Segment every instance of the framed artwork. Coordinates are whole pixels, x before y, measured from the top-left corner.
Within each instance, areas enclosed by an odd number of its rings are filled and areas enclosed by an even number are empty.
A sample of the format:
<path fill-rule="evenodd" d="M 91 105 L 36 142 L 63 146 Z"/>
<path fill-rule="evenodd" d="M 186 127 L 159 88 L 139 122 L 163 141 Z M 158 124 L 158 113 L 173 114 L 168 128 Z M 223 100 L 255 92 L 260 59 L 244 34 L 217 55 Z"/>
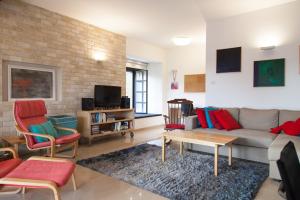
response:
<path fill-rule="evenodd" d="M 283 58 L 281 59 L 266 60 L 258 61 L 254 61 L 254 81 L 253 83 L 254 87 L 277 87 L 284 86 L 285 84 L 285 59 Z"/>
<path fill-rule="evenodd" d="M 216 64 L 217 62 L 216 71 L 218 73 L 237 72 L 241 72 L 241 47 L 234 47 L 236 48 L 221 49 L 217 50 L 217 59 Z"/>
<path fill-rule="evenodd" d="M 47 99 L 51 100 L 55 99 L 55 70 L 53 69 L 38 67 L 33 67 L 18 65 L 8 65 L 8 96 L 9 100 L 22 99 Z"/>
<path fill-rule="evenodd" d="M 176 81 L 177 75 L 177 70 L 172 70 L 172 79 L 171 86 L 171 90 L 177 90 L 179 88 L 177 80 Z"/>
<path fill-rule="evenodd" d="M 185 75 L 184 78 L 184 92 L 205 92 L 205 74 L 194 74 L 190 75 Z"/>

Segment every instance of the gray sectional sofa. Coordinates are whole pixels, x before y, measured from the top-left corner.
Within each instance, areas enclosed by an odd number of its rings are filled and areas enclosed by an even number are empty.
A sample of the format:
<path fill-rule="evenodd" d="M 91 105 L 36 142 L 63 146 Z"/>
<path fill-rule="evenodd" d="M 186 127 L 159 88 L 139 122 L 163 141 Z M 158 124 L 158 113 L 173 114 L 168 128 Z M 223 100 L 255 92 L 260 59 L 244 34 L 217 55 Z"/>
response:
<path fill-rule="evenodd" d="M 282 133 L 278 135 L 270 133 L 270 129 L 290 120 L 294 121 L 300 117 L 300 111 L 282 110 L 271 109 L 267 110 L 244 108 L 223 108 L 229 111 L 234 118 L 240 123 L 243 128 L 231 131 L 212 129 L 197 128 L 197 116 L 190 116 L 185 119 L 185 130 L 190 130 L 209 133 L 215 133 L 240 137 L 234 144 L 233 149 L 233 157 L 266 163 L 269 163 L 270 169 L 270 178 L 277 179 L 281 179 L 277 168 L 276 161 L 279 159 L 281 150 L 289 141 L 293 141 L 296 147 L 299 159 L 300 157 L 300 137 L 286 135 Z M 213 153 L 213 148 L 197 145 L 188 144 L 187 148 L 204 152 Z M 223 147 L 219 150 L 221 155 L 227 155 L 227 149 Z"/>

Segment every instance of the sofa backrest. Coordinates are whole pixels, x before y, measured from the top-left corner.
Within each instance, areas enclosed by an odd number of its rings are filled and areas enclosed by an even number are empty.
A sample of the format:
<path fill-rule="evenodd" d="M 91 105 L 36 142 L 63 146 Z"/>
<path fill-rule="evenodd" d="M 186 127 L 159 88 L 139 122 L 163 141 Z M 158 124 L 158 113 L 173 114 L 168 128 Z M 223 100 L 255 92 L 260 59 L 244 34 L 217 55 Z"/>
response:
<path fill-rule="evenodd" d="M 278 126 L 278 120 L 279 110 L 273 109 L 264 110 L 262 109 L 257 109 L 241 108 L 239 114 L 239 122 L 243 128 L 248 129 L 260 130 L 264 130 L 269 131 L 270 129 Z"/>
<path fill-rule="evenodd" d="M 300 111 L 286 110 L 280 110 L 279 113 L 279 125 L 280 125 L 287 121 L 294 121 L 298 119 L 299 117 L 300 119 Z"/>

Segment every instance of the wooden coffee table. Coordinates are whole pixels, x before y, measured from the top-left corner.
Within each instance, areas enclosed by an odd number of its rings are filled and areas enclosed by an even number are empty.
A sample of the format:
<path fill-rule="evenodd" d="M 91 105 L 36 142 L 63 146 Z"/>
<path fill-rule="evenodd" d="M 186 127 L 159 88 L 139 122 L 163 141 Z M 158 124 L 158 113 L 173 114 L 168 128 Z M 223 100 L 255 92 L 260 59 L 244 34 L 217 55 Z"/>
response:
<path fill-rule="evenodd" d="M 214 173 L 216 177 L 218 174 L 218 165 L 219 147 L 222 146 L 228 146 L 228 162 L 229 166 L 231 166 L 232 160 L 232 142 L 236 140 L 238 138 L 237 137 L 218 134 L 210 133 L 195 132 L 191 131 L 175 130 L 177 131 L 172 131 L 163 133 L 162 140 L 163 140 L 162 149 L 162 160 L 164 163 L 165 159 L 165 150 L 166 140 L 171 140 L 180 142 L 180 153 L 182 156 L 183 152 L 183 143 L 189 143 L 203 145 L 213 147 L 215 148 L 214 159 Z"/>

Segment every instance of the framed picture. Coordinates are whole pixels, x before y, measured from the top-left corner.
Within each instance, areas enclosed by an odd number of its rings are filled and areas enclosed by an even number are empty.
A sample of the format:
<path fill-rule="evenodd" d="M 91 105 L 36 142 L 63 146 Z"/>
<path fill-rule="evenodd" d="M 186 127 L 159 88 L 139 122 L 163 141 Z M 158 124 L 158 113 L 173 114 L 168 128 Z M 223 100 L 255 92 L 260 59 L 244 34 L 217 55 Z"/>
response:
<path fill-rule="evenodd" d="M 254 61 L 254 81 L 253 83 L 254 87 L 277 87 L 284 86 L 285 84 L 285 59 L 283 58 L 281 59 L 266 60 L 258 61 Z"/>
<path fill-rule="evenodd" d="M 216 63 L 217 63 L 216 71 L 217 73 L 236 72 L 241 72 L 241 47 L 234 47 L 236 48 L 221 49 L 217 50 L 217 59 Z"/>
<path fill-rule="evenodd" d="M 179 86 L 177 79 L 177 70 L 172 70 L 172 79 L 171 86 L 171 90 L 178 90 Z"/>
<path fill-rule="evenodd" d="M 45 99 L 54 100 L 55 98 L 55 69 L 44 68 L 40 67 L 36 67 L 17 65 L 8 65 L 8 100 L 27 99 Z"/>

